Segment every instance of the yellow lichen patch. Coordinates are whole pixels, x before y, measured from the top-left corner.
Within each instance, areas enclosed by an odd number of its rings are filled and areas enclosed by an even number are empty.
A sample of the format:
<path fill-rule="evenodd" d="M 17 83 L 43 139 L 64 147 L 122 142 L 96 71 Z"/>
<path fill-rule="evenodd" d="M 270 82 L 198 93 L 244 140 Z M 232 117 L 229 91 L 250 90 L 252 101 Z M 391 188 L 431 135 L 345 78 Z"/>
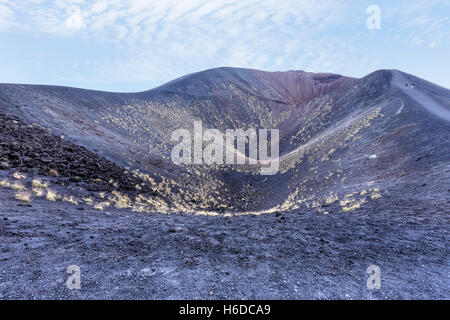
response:
<path fill-rule="evenodd" d="M 103 209 L 110 206 L 110 202 L 106 201 L 105 202 L 97 203 L 94 205 L 94 209 L 102 211 L 105 210 Z"/>
<path fill-rule="evenodd" d="M 27 202 L 31 202 L 32 197 L 30 192 L 18 192 L 17 194 L 16 192 L 15 199 L 16 199 L 20 201 Z"/>
<path fill-rule="evenodd" d="M 22 179 L 26 179 L 26 176 L 25 175 L 20 173 L 21 172 L 14 172 L 12 176 L 13 176 L 14 179 L 18 179 L 18 180 Z"/>
<path fill-rule="evenodd" d="M 46 199 L 50 201 L 55 201 L 59 199 L 60 197 L 57 193 L 49 189 L 47 190 Z"/>
<path fill-rule="evenodd" d="M 339 204 L 343 207 L 344 207 L 354 202 L 356 200 L 352 199 L 344 198 L 345 199 L 341 200 Z"/>
<path fill-rule="evenodd" d="M 97 203 L 94 205 L 94 209 L 102 211 L 104 210 L 104 206 L 103 203 Z"/>
<path fill-rule="evenodd" d="M 91 205 L 93 205 L 93 199 L 89 197 L 84 197 L 83 200 L 86 204 Z"/>
<path fill-rule="evenodd" d="M 115 191 L 112 191 L 112 194 L 114 197 L 110 199 L 111 201 L 115 203 L 115 207 L 121 209 L 128 208 L 132 208 L 132 204 L 128 196 L 124 195 L 123 195 L 117 191 L 113 190 Z"/>
<path fill-rule="evenodd" d="M 34 179 L 32 182 L 33 189 L 34 188 L 47 188 L 48 186 L 48 185 L 37 179 Z"/>
<path fill-rule="evenodd" d="M 64 203 L 65 202 L 68 202 L 73 204 L 76 205 L 78 204 L 78 200 L 73 197 L 72 195 L 68 196 L 65 195 L 63 198 Z"/>
<path fill-rule="evenodd" d="M 371 196 L 370 196 L 372 200 L 377 199 L 383 196 L 379 193 L 377 192 L 374 193 L 372 193 Z"/>
<path fill-rule="evenodd" d="M 11 183 L 8 180 L 4 179 L 2 180 L 0 180 L 0 187 L 4 187 L 9 188 L 11 187 Z"/>
<path fill-rule="evenodd" d="M 316 201 L 313 201 L 311 205 L 311 208 L 317 208 L 321 207 L 321 206 L 320 202 Z"/>
<path fill-rule="evenodd" d="M 355 200 L 348 204 L 344 207 L 341 209 L 345 212 L 351 211 L 357 209 L 359 209 L 360 208 L 362 204 L 366 203 L 367 202 L 363 199 L 356 201 Z"/>
<path fill-rule="evenodd" d="M 195 212 L 195 215 L 198 216 L 219 216 L 219 214 L 217 212 L 213 211 L 199 211 Z"/>
<path fill-rule="evenodd" d="M 26 190 L 26 187 L 20 183 L 16 182 L 15 183 L 11 185 L 11 188 L 14 190 Z"/>
<path fill-rule="evenodd" d="M 339 200 L 339 198 L 336 194 L 332 194 L 325 199 L 325 203 L 328 205 L 332 204 Z"/>
<path fill-rule="evenodd" d="M 134 206 L 133 204 L 132 210 L 131 208 L 132 212 L 138 212 L 142 213 L 143 212 L 147 212 L 149 211 L 147 207 L 145 205 L 141 204 L 135 204 Z"/>
<path fill-rule="evenodd" d="M 34 195 L 40 197 L 44 195 L 44 190 L 41 188 L 33 188 L 33 190 L 32 190 Z"/>
<path fill-rule="evenodd" d="M 347 194 L 343 197 L 346 198 L 350 198 L 354 196 L 360 194 L 358 193 L 360 192 L 356 191 L 349 194 Z"/>

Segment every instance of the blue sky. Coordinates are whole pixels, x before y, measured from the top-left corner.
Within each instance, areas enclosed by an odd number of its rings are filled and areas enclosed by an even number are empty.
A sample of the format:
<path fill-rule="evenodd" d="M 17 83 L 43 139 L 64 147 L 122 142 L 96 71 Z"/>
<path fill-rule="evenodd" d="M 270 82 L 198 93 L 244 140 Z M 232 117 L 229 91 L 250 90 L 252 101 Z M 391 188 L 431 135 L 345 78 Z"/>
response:
<path fill-rule="evenodd" d="M 330 72 L 359 77 L 378 69 L 393 68 L 411 73 L 450 89 L 450 0 L 399 0 L 395 1 L 335 0 L 121 0 L 22 0 L 0 0 L 0 83 L 15 83 L 55 84 L 110 91 L 140 91 L 149 89 L 188 73 L 221 66 L 247 67 L 271 71 L 282 70 L 303 70 L 317 72 Z M 366 22 L 370 15 L 366 11 L 370 5 L 377 5 L 381 11 L 381 29 L 368 29 Z"/>

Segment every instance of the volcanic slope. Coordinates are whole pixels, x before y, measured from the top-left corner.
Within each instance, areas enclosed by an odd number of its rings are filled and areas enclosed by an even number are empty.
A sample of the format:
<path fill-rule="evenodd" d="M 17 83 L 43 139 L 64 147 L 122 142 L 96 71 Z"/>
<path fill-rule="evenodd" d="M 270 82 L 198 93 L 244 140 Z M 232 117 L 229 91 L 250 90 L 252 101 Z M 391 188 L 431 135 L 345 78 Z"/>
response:
<path fill-rule="evenodd" d="M 29 135 L 43 135 L 59 146 L 57 150 L 82 148 L 83 152 L 102 159 L 106 172 L 111 166 L 121 168 L 117 179 L 101 175 L 89 182 L 89 188 L 97 192 L 99 201 L 116 188 L 108 203 L 149 212 L 184 212 L 200 214 L 257 214 L 295 210 L 305 207 L 324 213 L 355 210 L 389 193 L 390 188 L 407 183 L 420 173 L 439 170 L 442 174 L 436 182 L 446 188 L 449 179 L 450 121 L 450 91 L 421 79 L 396 70 L 380 70 L 359 79 L 324 73 L 317 74 L 300 71 L 272 72 L 233 68 L 218 68 L 188 75 L 151 90 L 137 93 L 113 93 L 54 86 L 0 84 L 0 111 L 5 123 L 17 123 L 17 131 L 5 130 L 0 134 L 1 143 L 0 158 L 4 167 L 45 174 L 51 169 L 61 172 L 62 176 L 82 184 L 93 175 L 78 168 L 86 165 L 86 161 L 79 160 L 77 169 L 70 170 L 70 159 L 59 160 L 60 154 L 46 151 L 36 153 L 17 141 L 17 132 L 26 132 L 25 127 L 35 130 Z M 175 143 L 170 138 L 173 131 L 181 128 L 192 129 L 195 121 L 202 121 L 204 129 L 213 128 L 217 130 L 259 128 L 280 130 L 279 173 L 267 176 L 259 175 L 259 167 L 215 165 L 175 166 L 170 159 L 170 153 Z M 47 162 L 22 160 L 49 154 Z"/>

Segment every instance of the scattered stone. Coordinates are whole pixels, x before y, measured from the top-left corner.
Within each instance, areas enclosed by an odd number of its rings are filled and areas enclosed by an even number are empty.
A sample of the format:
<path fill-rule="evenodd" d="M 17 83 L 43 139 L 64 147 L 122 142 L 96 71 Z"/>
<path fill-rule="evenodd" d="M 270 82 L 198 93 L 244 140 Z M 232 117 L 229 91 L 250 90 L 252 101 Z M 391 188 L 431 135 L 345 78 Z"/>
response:
<path fill-rule="evenodd" d="M 169 232 L 172 233 L 182 232 L 184 230 L 180 227 L 171 227 L 170 229 L 169 227 Z"/>
<path fill-rule="evenodd" d="M 50 169 L 49 172 L 48 172 L 50 176 L 55 177 L 59 177 L 59 175 L 58 171 L 54 169 Z"/>

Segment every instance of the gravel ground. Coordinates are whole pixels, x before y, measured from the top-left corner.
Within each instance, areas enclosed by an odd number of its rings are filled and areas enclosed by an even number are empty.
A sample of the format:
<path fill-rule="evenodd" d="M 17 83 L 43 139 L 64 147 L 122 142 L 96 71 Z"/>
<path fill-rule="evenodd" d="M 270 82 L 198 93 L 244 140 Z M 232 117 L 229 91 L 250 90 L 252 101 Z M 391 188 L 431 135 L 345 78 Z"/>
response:
<path fill-rule="evenodd" d="M 335 212 L 327 215 L 307 210 L 280 214 L 234 217 L 203 217 L 181 214 L 136 213 L 126 210 L 111 209 L 99 212 L 80 205 L 36 199 L 25 205 L 14 199 L 14 191 L 0 187 L 0 298 L 7 299 L 310 299 L 449 299 L 449 214 L 448 190 L 437 191 L 422 178 L 407 186 L 393 186 L 385 196 L 349 213 Z M 369 275 L 365 272 L 370 264 L 381 268 L 381 290 L 368 290 L 365 284 Z M 81 289 L 70 291 L 66 285 L 68 265 L 78 265 L 81 270 Z M 404 194 L 423 194 L 413 200 Z"/>

